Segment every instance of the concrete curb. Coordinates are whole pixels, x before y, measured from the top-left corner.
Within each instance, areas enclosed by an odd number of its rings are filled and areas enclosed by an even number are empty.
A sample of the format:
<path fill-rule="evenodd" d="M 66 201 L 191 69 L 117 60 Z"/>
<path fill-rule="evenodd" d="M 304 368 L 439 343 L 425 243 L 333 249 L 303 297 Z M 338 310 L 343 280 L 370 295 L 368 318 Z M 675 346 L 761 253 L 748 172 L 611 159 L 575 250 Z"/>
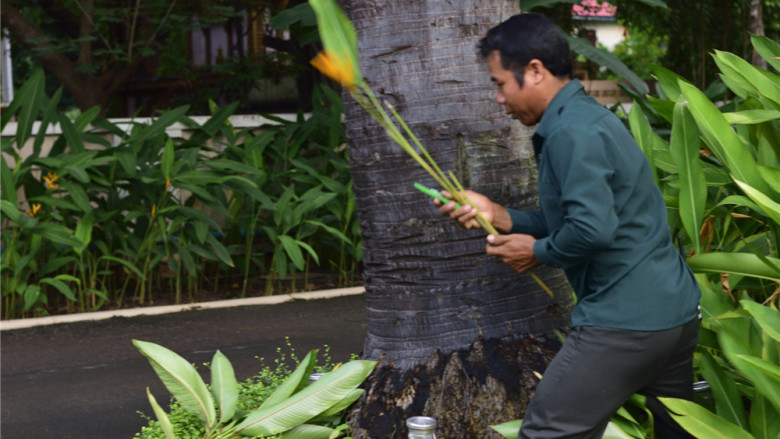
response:
<path fill-rule="evenodd" d="M 365 291 L 364 287 L 346 288 L 268 296 L 195 303 L 187 304 L 125 309 L 43 317 L 35 318 L 0 321 L 0 331 L 19 329 L 39 326 L 86 321 L 94 321 L 107 319 L 115 317 L 132 317 L 144 315 L 155 315 L 205 309 L 278 304 L 295 300 L 310 300 L 323 299 L 343 296 L 363 294 Z"/>

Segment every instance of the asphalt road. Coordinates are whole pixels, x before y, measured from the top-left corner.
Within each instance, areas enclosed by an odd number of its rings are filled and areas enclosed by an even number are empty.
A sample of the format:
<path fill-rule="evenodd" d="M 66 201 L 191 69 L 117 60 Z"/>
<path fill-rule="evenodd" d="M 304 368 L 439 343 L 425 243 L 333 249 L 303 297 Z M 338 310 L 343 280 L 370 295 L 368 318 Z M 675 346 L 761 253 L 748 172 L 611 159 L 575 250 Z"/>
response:
<path fill-rule="evenodd" d="M 147 422 L 137 412 L 153 416 L 146 394 L 147 386 L 161 403 L 168 400 L 168 394 L 146 359 L 132 346 L 131 339 L 137 339 L 157 343 L 170 349 L 197 365 L 210 361 L 217 348 L 232 362 L 238 380 L 249 378 L 258 372 L 263 364 L 274 365 L 278 348 L 289 353 L 285 341 L 287 337 L 300 359 L 311 349 L 329 347 L 333 361 L 345 361 L 362 350 L 366 333 L 364 296 L 360 294 L 319 300 L 296 300 L 280 304 L 188 311 L 166 314 L 49 325 L 23 329 L 3 330 L 0 336 L 0 434 L 3 439 L 29 438 L 46 439 L 97 439 L 132 438 Z M 200 365 L 199 370 L 208 384 L 208 368 Z"/>

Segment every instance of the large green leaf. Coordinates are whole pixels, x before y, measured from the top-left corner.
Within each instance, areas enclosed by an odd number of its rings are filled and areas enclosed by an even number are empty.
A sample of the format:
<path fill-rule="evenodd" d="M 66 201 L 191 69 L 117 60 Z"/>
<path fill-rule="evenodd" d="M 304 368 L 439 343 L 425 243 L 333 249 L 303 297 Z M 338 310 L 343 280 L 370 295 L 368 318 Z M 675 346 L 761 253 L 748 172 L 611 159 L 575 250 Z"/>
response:
<path fill-rule="evenodd" d="M 262 408 L 249 413 L 247 417 L 236 429 L 237 433 L 248 436 L 277 434 L 298 426 L 341 401 L 363 382 L 373 369 L 377 362 L 362 360 L 355 360 L 347 363 L 335 370 L 326 374 L 314 383 L 279 403 L 272 406 Z"/>
<path fill-rule="evenodd" d="M 780 411 L 780 366 L 751 355 L 739 354 L 730 357 L 730 359 L 735 365 L 740 372 L 752 380 L 756 391 L 764 395 L 767 399 L 776 409 Z"/>
<path fill-rule="evenodd" d="M 631 435 L 624 431 L 614 422 L 609 422 L 604 432 L 602 439 L 636 439 L 636 436 Z"/>
<path fill-rule="evenodd" d="M 71 151 L 77 154 L 83 153 L 85 150 L 85 146 L 81 134 L 70 120 L 64 113 L 60 113 L 58 118 L 62 132 Z"/>
<path fill-rule="evenodd" d="M 738 56 L 729 52 L 715 51 L 714 58 L 719 67 L 723 73 L 743 85 L 748 84 L 751 92 L 758 96 L 762 96 L 770 100 L 776 105 L 780 105 L 780 78 L 766 71 L 761 70 Z"/>
<path fill-rule="evenodd" d="M 69 300 L 74 302 L 77 300 L 70 287 L 64 282 L 56 278 L 44 278 L 39 281 L 40 284 L 46 284 L 50 285 L 55 288 Z"/>
<path fill-rule="evenodd" d="M 687 262 L 694 272 L 725 273 L 730 273 L 767 279 L 775 281 L 780 281 L 780 259 L 769 257 L 762 258 L 754 254 L 746 253 L 736 253 L 714 252 L 694 256 L 687 259 Z"/>
<path fill-rule="evenodd" d="M 104 255 L 99 258 L 100 261 L 104 260 L 114 262 L 119 264 L 123 266 L 130 271 L 136 274 L 142 281 L 146 278 L 137 267 L 130 262 L 126 260 L 116 257 L 109 255 Z"/>
<path fill-rule="evenodd" d="M 736 382 L 726 372 L 714 359 L 706 350 L 700 354 L 699 363 L 702 375 L 710 386 L 713 397 L 715 401 L 715 407 L 718 414 L 725 419 L 742 428 L 747 428 L 747 420 L 745 416 L 745 410 L 742 399 L 742 395 L 738 391 Z"/>
<path fill-rule="evenodd" d="M 757 109 L 753 110 L 748 110 L 733 112 L 723 113 L 725 120 L 730 124 L 757 124 L 780 119 L 780 111 L 765 109 Z"/>
<path fill-rule="evenodd" d="M 234 267 L 234 263 L 232 259 L 230 254 L 225 246 L 214 237 L 215 236 L 210 234 L 206 236 L 206 240 L 217 258 L 226 265 L 230 267 Z"/>
<path fill-rule="evenodd" d="M 216 413 L 213 400 L 206 385 L 196 370 L 192 365 L 177 354 L 170 350 L 154 343 L 146 342 L 133 339 L 133 344 L 148 360 L 160 379 L 173 396 L 185 410 L 204 422 L 208 430 L 216 423 Z"/>
<path fill-rule="evenodd" d="M 780 203 L 777 203 L 764 193 L 748 184 L 738 180 L 734 180 L 737 184 L 751 200 L 761 207 L 763 213 L 773 220 L 775 224 L 780 225 Z"/>
<path fill-rule="evenodd" d="M 271 406 L 279 403 L 291 396 L 295 391 L 302 387 L 302 383 L 306 382 L 316 363 L 317 359 L 318 350 L 314 349 L 309 352 L 290 375 L 285 380 L 264 402 L 260 408 L 267 406 Z"/>
<path fill-rule="evenodd" d="M 749 364 L 755 369 L 770 378 L 773 382 L 777 383 L 774 390 L 771 394 L 772 398 L 769 398 L 780 404 L 780 366 L 753 356 L 743 355 L 738 355 L 737 357 Z M 759 389 L 759 391 L 763 390 L 767 389 Z"/>
<path fill-rule="evenodd" d="M 759 393 L 753 396 L 751 403 L 750 416 L 750 431 L 756 439 L 777 439 L 780 435 L 780 412 L 772 405 L 767 402 L 766 398 Z"/>
<path fill-rule="evenodd" d="M 0 157 L 0 182 L 3 184 L 0 186 L 2 194 L 1 196 L 3 201 L 7 202 L 15 207 L 18 205 L 17 189 L 14 183 L 14 176 L 9 166 L 7 165 L 5 157 Z"/>
<path fill-rule="evenodd" d="M 655 150 L 665 148 L 666 144 L 662 138 L 655 133 L 639 105 L 633 105 L 629 112 L 629 122 L 632 134 L 635 140 L 645 155 L 648 161 L 651 165 L 654 180 L 658 185 L 658 178 L 655 163 Z"/>
<path fill-rule="evenodd" d="M 679 201 L 680 216 L 683 226 L 694 245 L 696 254 L 702 254 L 699 230 L 703 220 L 707 194 L 707 187 L 699 157 L 699 134 L 696 124 L 686 106 L 683 102 L 678 102 L 675 107 L 670 146 L 671 155 L 679 171 L 680 184 Z"/>
<path fill-rule="evenodd" d="M 572 50 L 594 62 L 610 70 L 630 83 L 638 93 L 643 94 L 649 93 L 649 88 L 646 83 L 616 57 L 608 52 L 593 46 L 590 41 L 584 38 L 565 35 Z"/>
<path fill-rule="evenodd" d="M 58 182 L 62 188 L 66 191 L 75 204 L 82 213 L 92 213 L 93 207 L 84 186 L 76 182 L 68 181 L 67 180 Z"/>
<path fill-rule="evenodd" d="M 755 35 L 751 35 L 751 41 L 754 48 L 768 63 L 777 70 L 780 71 L 780 44 L 764 36 Z"/>
<path fill-rule="evenodd" d="M 217 350 L 211 362 L 211 387 L 220 412 L 220 422 L 224 424 L 230 421 L 235 414 L 238 406 L 238 401 L 239 389 L 234 370 L 231 363 L 224 354 Z"/>
<path fill-rule="evenodd" d="M 309 421 L 315 423 L 327 422 L 328 419 L 339 414 L 341 412 L 346 409 L 359 399 L 363 395 L 364 391 L 363 389 L 354 389 L 352 392 L 339 402 L 334 405 L 314 418 Z"/>
<path fill-rule="evenodd" d="M 171 177 L 171 173 L 173 169 L 174 159 L 174 146 L 173 142 L 171 138 L 167 138 L 164 146 L 161 161 L 161 170 L 162 174 L 165 179 L 169 179 Z"/>
<path fill-rule="evenodd" d="M 39 112 L 41 104 L 45 96 L 45 76 L 43 70 L 38 68 L 18 91 L 9 109 L 3 112 L 3 127 L 16 110 L 14 108 L 17 104 L 22 107 L 17 116 L 17 128 L 16 135 L 17 147 L 20 151 L 31 134 L 33 126 Z"/>
<path fill-rule="evenodd" d="M 41 224 L 34 229 L 34 233 L 38 234 L 45 238 L 50 240 L 55 243 L 73 247 L 79 247 L 82 242 L 75 238 L 72 231 L 66 227 L 58 224 Z"/>
<path fill-rule="evenodd" d="M 332 428 L 319 425 L 309 424 L 303 424 L 281 434 L 281 439 L 329 439 L 336 430 Z"/>
<path fill-rule="evenodd" d="M 522 424 L 523 419 L 515 420 L 500 424 L 491 426 L 491 428 L 503 436 L 508 439 L 517 439 L 519 435 L 519 430 Z"/>
<path fill-rule="evenodd" d="M 780 313 L 775 309 L 757 303 L 746 299 L 744 299 L 739 302 L 743 308 L 749 311 L 762 330 L 773 339 L 778 342 L 780 342 Z"/>
<path fill-rule="evenodd" d="M 78 132 L 82 132 L 86 130 L 91 122 L 100 114 L 101 108 L 98 106 L 94 106 L 77 115 L 74 121 L 74 126 Z"/>
<path fill-rule="evenodd" d="M 679 101 L 681 94 L 679 83 L 686 82 L 684 78 L 668 69 L 658 65 L 652 64 L 649 66 L 654 77 L 656 78 L 658 87 L 666 98 L 673 103 Z"/>
<path fill-rule="evenodd" d="M 169 418 L 162 407 L 158 403 L 147 386 L 147 393 L 150 404 L 152 407 L 161 429 L 165 435 L 166 439 L 176 439 L 173 428 L 171 422 Z"/>
<path fill-rule="evenodd" d="M 740 139 L 732 127 L 725 119 L 718 109 L 702 92 L 692 85 L 684 82 L 679 83 L 683 94 L 689 103 L 689 108 L 707 144 L 715 155 L 728 169 L 735 179 L 746 183 L 763 192 L 768 193 L 769 187 L 758 174 L 756 162 L 749 150 Z"/>
<path fill-rule="evenodd" d="M 662 398 L 658 399 L 669 409 L 672 416 L 683 428 L 696 437 L 700 439 L 754 439 L 753 436 L 744 430 L 720 417 L 701 406 L 689 401 L 673 398 Z"/>
<path fill-rule="evenodd" d="M 166 128 L 183 118 L 189 109 L 189 106 L 185 105 L 167 111 L 159 117 L 154 120 L 151 124 L 140 129 L 132 131 L 128 142 L 141 142 L 155 137 L 163 133 Z"/>
<path fill-rule="evenodd" d="M 780 167 L 776 167 L 778 168 L 762 165 L 758 165 L 758 170 L 759 174 L 762 178 L 770 187 L 774 188 L 776 192 L 780 193 Z M 780 146 L 780 144 L 777 145 Z"/>
<path fill-rule="evenodd" d="M 64 87 L 60 86 L 48 102 L 43 112 L 36 136 L 33 145 L 32 157 L 39 157 L 41 152 L 42 146 L 46 139 L 47 138 L 48 126 L 57 119 L 57 107 L 61 99 L 63 93 Z"/>
<path fill-rule="evenodd" d="M 303 270 L 305 263 L 301 249 L 302 248 L 298 245 L 299 241 L 297 241 L 293 238 L 289 236 L 285 235 L 280 235 L 279 239 L 281 242 L 284 249 L 285 253 L 288 257 L 293 263 L 298 270 Z"/>

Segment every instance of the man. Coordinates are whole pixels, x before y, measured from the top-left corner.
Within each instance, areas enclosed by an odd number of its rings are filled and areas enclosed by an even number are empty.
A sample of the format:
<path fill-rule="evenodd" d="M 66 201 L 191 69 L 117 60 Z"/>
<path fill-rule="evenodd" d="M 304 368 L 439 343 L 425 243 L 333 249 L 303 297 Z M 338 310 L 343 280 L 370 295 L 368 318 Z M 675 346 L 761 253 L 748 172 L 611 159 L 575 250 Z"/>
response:
<path fill-rule="evenodd" d="M 563 347 L 548 367 L 524 416 L 519 438 L 600 438 L 613 414 L 634 392 L 645 394 L 656 421 L 656 435 L 661 438 L 690 437 L 667 415 L 655 395 L 692 399 L 692 356 L 697 343 L 699 289 L 684 259 L 672 244 L 663 200 L 651 177 L 651 168 L 631 136 L 618 118 L 586 94 L 579 80 L 573 79 L 569 47 L 558 27 L 539 14 L 519 14 L 490 30 L 479 45 L 497 91 L 497 102 L 505 107 L 507 114 L 528 126 L 538 125 L 532 140 L 537 161 L 540 210 L 536 211 L 517 211 L 505 208 L 474 192 L 467 192 L 476 207 L 503 235 L 487 237 L 487 251 L 521 273 L 543 264 L 563 268 L 578 298 L 571 318 L 572 329 Z M 440 213 L 458 220 L 465 227 L 478 227 L 475 210 L 468 205 L 455 209 L 454 201 L 440 206 Z"/>

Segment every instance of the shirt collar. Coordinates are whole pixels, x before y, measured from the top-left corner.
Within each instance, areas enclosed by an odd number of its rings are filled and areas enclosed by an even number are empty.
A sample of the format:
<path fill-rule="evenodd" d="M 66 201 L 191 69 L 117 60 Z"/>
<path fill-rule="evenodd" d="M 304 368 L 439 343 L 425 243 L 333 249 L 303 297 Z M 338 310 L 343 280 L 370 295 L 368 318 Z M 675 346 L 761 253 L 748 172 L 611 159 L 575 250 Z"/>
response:
<path fill-rule="evenodd" d="M 567 83 L 564 87 L 559 90 L 550 102 L 545 110 L 532 138 L 535 155 L 541 154 L 542 145 L 547 134 L 556 126 L 561 112 L 566 103 L 579 93 L 584 94 L 584 87 L 578 79 L 573 79 Z"/>

